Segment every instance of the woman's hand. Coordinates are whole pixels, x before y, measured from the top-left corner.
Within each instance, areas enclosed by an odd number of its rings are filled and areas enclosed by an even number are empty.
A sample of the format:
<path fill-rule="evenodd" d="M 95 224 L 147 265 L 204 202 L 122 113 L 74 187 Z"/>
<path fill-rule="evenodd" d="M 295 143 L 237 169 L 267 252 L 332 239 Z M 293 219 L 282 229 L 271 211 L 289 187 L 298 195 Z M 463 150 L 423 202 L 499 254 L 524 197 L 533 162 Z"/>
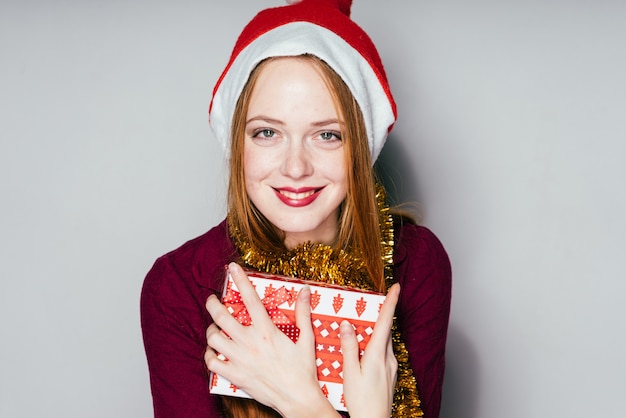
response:
<path fill-rule="evenodd" d="M 348 321 L 342 321 L 340 329 L 341 346 L 344 360 L 343 369 L 344 396 L 351 417 L 390 418 L 396 379 L 396 375 L 398 364 L 393 352 L 391 338 L 391 329 L 395 309 L 399 296 L 400 288 L 399 284 L 394 284 L 389 290 L 382 307 L 371 338 L 360 361 L 358 344 L 354 330 Z"/>
<path fill-rule="evenodd" d="M 298 341 L 294 343 L 274 325 L 242 268 L 234 263 L 230 263 L 229 270 L 252 320 L 252 325 L 242 326 L 219 301 L 214 294 L 207 299 L 206 307 L 215 322 L 207 330 L 206 335 L 208 347 L 205 353 L 205 362 L 209 370 L 225 377 L 259 402 L 271 407 L 286 417 L 337 417 L 338 415 L 321 391 L 317 379 L 314 338 L 310 316 L 310 291 L 307 285 L 299 293 L 295 305 L 296 325 L 300 330 Z M 223 354 L 228 360 L 224 362 L 218 358 L 215 352 Z"/>

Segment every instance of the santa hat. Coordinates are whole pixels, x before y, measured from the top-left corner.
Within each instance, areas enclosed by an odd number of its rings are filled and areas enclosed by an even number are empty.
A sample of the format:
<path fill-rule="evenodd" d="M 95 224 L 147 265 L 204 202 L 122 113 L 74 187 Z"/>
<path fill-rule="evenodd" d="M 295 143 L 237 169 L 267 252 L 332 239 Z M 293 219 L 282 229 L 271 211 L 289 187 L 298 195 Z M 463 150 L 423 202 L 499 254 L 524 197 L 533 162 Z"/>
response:
<path fill-rule="evenodd" d="M 311 54 L 325 61 L 343 80 L 350 89 L 361 109 L 365 122 L 372 161 L 375 161 L 396 119 L 396 108 L 379 54 L 370 38 L 350 17 L 351 0 L 303 0 L 298 2 L 291 0 L 289 5 L 263 10 L 254 17 L 243 30 L 236 43 L 228 64 L 214 87 L 213 95 L 209 109 L 209 122 L 216 136 L 228 153 L 230 145 L 230 129 L 236 103 L 250 74 L 258 63 L 270 57 Z"/>

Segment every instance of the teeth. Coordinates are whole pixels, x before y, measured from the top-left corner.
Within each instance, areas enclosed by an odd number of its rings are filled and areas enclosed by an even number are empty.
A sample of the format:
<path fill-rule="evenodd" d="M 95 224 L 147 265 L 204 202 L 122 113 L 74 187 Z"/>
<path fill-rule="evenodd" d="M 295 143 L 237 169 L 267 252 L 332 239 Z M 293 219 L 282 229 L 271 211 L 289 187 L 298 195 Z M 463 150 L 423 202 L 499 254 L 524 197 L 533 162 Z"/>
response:
<path fill-rule="evenodd" d="M 297 200 L 303 199 L 308 197 L 314 194 L 316 192 L 313 190 L 302 193 L 296 193 L 288 191 L 282 190 L 281 189 L 280 193 L 290 199 Z"/>

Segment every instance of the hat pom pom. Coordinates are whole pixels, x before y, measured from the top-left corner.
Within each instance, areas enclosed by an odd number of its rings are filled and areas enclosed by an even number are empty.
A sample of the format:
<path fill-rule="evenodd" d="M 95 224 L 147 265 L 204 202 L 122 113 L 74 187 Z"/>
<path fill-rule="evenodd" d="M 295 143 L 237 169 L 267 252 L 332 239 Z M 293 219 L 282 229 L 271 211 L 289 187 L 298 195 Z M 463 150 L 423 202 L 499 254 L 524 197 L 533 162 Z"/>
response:
<path fill-rule="evenodd" d="M 316 2 L 312 0 L 311 1 L 307 1 L 307 5 L 314 7 L 313 5 L 326 4 L 324 5 L 333 7 L 337 9 L 346 16 L 350 17 L 350 13 L 352 2 L 352 0 L 325 0 Z M 304 0 L 286 0 L 287 5 L 294 5 L 300 3 L 304 3 Z"/>

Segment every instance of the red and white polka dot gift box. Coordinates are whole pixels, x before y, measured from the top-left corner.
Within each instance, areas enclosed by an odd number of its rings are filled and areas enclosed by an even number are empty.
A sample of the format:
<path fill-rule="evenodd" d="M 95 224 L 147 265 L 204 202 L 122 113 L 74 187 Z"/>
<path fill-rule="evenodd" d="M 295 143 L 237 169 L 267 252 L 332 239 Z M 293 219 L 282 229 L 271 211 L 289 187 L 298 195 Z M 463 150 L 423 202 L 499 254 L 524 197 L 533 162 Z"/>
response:
<path fill-rule="evenodd" d="M 337 410 L 346 411 L 343 395 L 342 372 L 342 358 L 339 334 L 339 324 L 346 318 L 355 329 L 362 354 L 370 338 L 382 304 L 385 298 L 383 294 L 359 290 L 312 281 L 307 281 L 284 276 L 268 274 L 247 270 L 248 276 L 274 323 L 289 337 L 294 341 L 298 339 L 299 331 L 295 324 L 295 303 L 298 292 L 307 283 L 311 288 L 311 318 L 315 335 L 317 372 L 320 387 L 331 403 Z M 238 290 L 227 272 L 226 282 L 222 302 L 239 322 L 248 326 L 251 321 L 247 310 L 243 304 Z M 251 397 L 222 376 L 212 373 L 210 379 L 210 393 L 250 398 Z"/>

